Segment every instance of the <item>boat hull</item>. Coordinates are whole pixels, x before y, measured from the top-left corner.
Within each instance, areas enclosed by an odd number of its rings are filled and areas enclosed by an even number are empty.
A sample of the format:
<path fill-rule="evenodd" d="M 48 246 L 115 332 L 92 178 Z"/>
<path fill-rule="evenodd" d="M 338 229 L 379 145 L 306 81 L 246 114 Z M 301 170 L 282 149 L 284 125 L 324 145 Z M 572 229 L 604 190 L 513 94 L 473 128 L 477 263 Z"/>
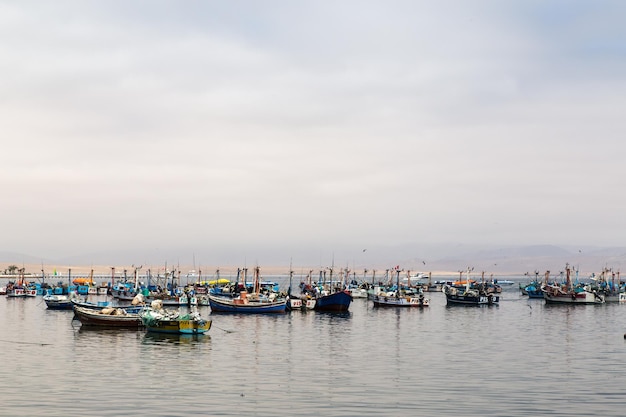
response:
<path fill-rule="evenodd" d="M 287 299 L 283 300 L 268 302 L 241 302 L 242 300 L 221 297 L 209 296 L 209 304 L 212 312 L 221 313 L 263 314 L 276 314 L 285 313 L 286 309 Z"/>
<path fill-rule="evenodd" d="M 394 297 L 379 295 L 374 295 L 371 299 L 376 307 L 429 307 L 429 299 L 425 298 L 415 297 Z"/>
<path fill-rule="evenodd" d="M 48 309 L 55 310 L 71 310 L 73 306 L 72 301 L 70 300 L 58 300 L 60 301 L 52 300 L 46 300 L 46 305 Z"/>
<path fill-rule="evenodd" d="M 147 331 L 151 332 L 173 334 L 203 334 L 209 331 L 212 321 L 208 320 L 197 321 L 193 320 L 162 320 L 153 325 L 148 325 L 144 323 Z"/>
<path fill-rule="evenodd" d="M 85 308 L 74 305 L 73 308 L 75 316 L 81 323 L 82 325 L 112 328 L 142 328 L 143 324 L 140 316 L 136 313 L 131 313 L 116 315 L 103 314 L 102 310 Z"/>
<path fill-rule="evenodd" d="M 106 308 L 121 309 L 125 310 L 128 313 L 138 313 L 145 308 L 143 305 L 112 305 L 108 302 L 100 302 L 96 303 L 79 301 L 72 301 L 73 306 L 76 306 L 91 310 L 102 310 Z"/>
<path fill-rule="evenodd" d="M 448 305 L 460 305 L 471 306 L 494 305 L 499 304 L 499 296 L 495 295 L 478 295 L 446 294 L 446 300 Z"/>
<path fill-rule="evenodd" d="M 601 295 L 592 293 L 587 291 L 575 293 L 556 293 L 548 291 L 544 291 L 543 295 L 546 303 L 553 304 L 583 304 L 587 305 L 594 304 L 603 304 L 605 301 Z"/>
<path fill-rule="evenodd" d="M 315 311 L 342 312 L 348 311 L 350 305 L 352 301 L 352 297 L 348 291 L 341 291 L 316 298 Z"/>

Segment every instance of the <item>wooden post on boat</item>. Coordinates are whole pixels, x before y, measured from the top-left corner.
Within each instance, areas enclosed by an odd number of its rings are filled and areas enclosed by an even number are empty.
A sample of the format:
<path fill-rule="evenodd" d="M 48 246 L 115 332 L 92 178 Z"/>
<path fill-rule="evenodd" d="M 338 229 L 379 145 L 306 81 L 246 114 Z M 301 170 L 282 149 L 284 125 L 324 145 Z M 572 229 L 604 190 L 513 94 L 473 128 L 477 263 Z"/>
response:
<path fill-rule="evenodd" d="M 141 266 L 139 267 L 135 267 L 134 272 L 134 291 L 137 292 L 138 288 L 138 271 L 141 267 Z"/>
<path fill-rule="evenodd" d="M 259 266 L 256 266 L 254 270 L 253 283 L 253 292 L 256 294 L 260 294 L 260 280 L 259 276 L 260 274 L 260 270 Z"/>
<path fill-rule="evenodd" d="M 334 261 L 334 257 L 333 259 L 333 265 L 330 267 L 329 272 L 329 293 L 332 293 L 333 291 L 333 275 Z"/>

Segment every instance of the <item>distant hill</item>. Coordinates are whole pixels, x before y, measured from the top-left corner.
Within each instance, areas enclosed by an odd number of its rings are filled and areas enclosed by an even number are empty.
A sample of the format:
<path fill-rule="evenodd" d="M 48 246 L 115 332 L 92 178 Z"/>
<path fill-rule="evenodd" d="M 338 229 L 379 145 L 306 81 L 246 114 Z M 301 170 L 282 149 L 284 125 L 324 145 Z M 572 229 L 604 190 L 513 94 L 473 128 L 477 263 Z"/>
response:
<path fill-rule="evenodd" d="M 328 252 L 332 255 L 311 259 L 319 250 L 300 248 L 297 252 L 289 248 L 268 247 L 247 251 L 255 256 L 249 260 L 238 251 L 224 251 L 218 254 L 187 251 L 143 254 L 137 252 L 116 250 L 48 259 L 36 256 L 5 251 L 0 253 L 0 270 L 12 265 L 20 266 L 30 264 L 30 268 L 38 272 L 42 263 L 48 267 L 52 266 L 85 267 L 98 266 L 108 271 L 108 267 L 126 268 L 132 265 L 143 265 L 147 267 L 162 267 L 166 261 L 169 267 L 178 267 L 182 270 L 221 267 L 242 267 L 259 263 L 262 270 L 270 268 L 286 272 L 292 259 L 294 269 L 328 267 L 334 260 L 336 268 L 347 267 L 357 270 L 377 268 L 381 271 L 396 265 L 418 272 L 455 273 L 471 267 L 477 274 L 482 271 L 490 275 L 517 275 L 532 274 L 536 271 L 542 274 L 547 270 L 557 274 L 568 263 L 579 270 L 582 275 L 597 273 L 606 266 L 616 271 L 626 264 L 626 247 L 599 248 L 595 247 L 570 247 L 554 245 L 535 245 L 500 247 L 493 247 L 462 245 L 433 245 L 421 244 L 378 247 L 358 250 L 355 254 L 354 248 Z"/>

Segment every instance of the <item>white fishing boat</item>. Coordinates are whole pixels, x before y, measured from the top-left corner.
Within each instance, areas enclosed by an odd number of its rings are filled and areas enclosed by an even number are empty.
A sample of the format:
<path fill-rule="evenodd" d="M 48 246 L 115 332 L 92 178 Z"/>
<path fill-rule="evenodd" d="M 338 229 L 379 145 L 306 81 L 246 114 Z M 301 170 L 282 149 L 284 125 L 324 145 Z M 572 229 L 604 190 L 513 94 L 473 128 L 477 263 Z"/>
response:
<path fill-rule="evenodd" d="M 572 285 L 571 270 L 568 263 L 566 266 L 566 283 L 562 285 L 560 284 L 543 284 L 542 289 L 546 303 L 557 304 L 602 304 L 606 302 L 603 296 L 597 292 L 592 290 L 588 285 L 582 286 L 580 285 L 576 286 Z"/>
<path fill-rule="evenodd" d="M 400 272 L 399 268 L 396 268 L 396 286 L 394 291 L 386 292 L 378 290 L 371 295 L 370 298 L 376 307 L 425 307 L 429 306 L 429 299 L 425 297 L 421 287 L 416 292 L 415 290 L 401 286 L 399 276 Z"/>

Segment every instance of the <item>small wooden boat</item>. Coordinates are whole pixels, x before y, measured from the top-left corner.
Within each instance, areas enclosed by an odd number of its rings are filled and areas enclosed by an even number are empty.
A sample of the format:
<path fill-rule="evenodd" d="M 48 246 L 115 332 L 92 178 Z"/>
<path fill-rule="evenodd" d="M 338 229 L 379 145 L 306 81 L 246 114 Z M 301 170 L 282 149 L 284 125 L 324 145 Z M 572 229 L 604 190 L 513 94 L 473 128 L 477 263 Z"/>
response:
<path fill-rule="evenodd" d="M 144 309 L 140 315 L 142 322 L 148 332 L 166 333 L 175 334 L 187 334 L 192 335 L 203 334 L 209 331 L 212 321 L 203 319 L 197 311 L 186 314 L 181 314 L 177 311 L 167 311 L 162 309 L 162 304 L 156 304 L 159 302 L 153 302 L 153 308 Z"/>
<path fill-rule="evenodd" d="M 92 309 L 73 305 L 75 317 L 80 321 L 82 325 L 89 326 L 93 326 L 119 328 L 134 328 L 138 329 L 143 327 L 141 316 L 137 313 L 130 313 L 123 309 L 119 308 Z"/>
<path fill-rule="evenodd" d="M 122 309 L 129 313 L 138 313 L 146 306 L 142 305 L 113 305 L 107 301 L 100 301 L 96 303 L 92 302 L 77 300 L 72 300 L 73 305 L 93 310 L 101 310 L 109 308 L 118 309 Z"/>
<path fill-rule="evenodd" d="M 284 313 L 286 310 L 287 299 L 271 299 L 267 297 L 254 297 L 254 295 L 248 296 L 247 292 L 241 292 L 239 296 L 233 298 L 208 295 L 209 304 L 211 308 L 212 312 L 233 313 L 253 314 L 276 313 Z"/>
<path fill-rule="evenodd" d="M 42 297 L 48 309 L 63 310 L 71 310 L 73 306 L 73 301 L 78 301 L 79 297 L 76 293 L 72 293 L 68 295 L 62 294 L 49 294 Z"/>

